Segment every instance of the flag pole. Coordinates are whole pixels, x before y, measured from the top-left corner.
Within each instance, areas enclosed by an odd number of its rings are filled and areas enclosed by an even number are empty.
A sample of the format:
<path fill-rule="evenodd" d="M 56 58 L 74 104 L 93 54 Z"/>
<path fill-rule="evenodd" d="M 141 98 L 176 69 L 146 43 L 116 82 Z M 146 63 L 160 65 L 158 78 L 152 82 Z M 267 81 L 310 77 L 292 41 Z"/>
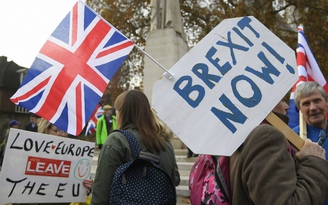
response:
<path fill-rule="evenodd" d="M 307 128 L 306 123 L 303 117 L 303 115 L 301 111 L 299 111 L 299 134 L 300 136 L 304 141 L 307 137 Z M 303 31 L 303 24 L 301 24 L 298 26 L 302 28 Z"/>
<path fill-rule="evenodd" d="M 163 74 L 166 78 L 171 79 L 172 79 L 173 75 L 174 74 L 172 74 L 162 65 L 156 60 L 143 50 L 136 45 L 135 45 L 138 49 L 148 57 L 155 63 L 165 71 L 165 73 Z"/>
<path fill-rule="evenodd" d="M 135 47 L 138 49 L 144 54 L 148 57 L 155 63 L 165 71 L 165 73 L 163 74 L 166 78 L 171 79 L 172 79 L 173 75 L 174 74 L 171 74 L 168 70 L 152 57 L 147 53 L 139 47 L 130 39 L 127 37 L 112 25 L 107 21 L 105 19 L 104 22 L 105 22 L 112 27 L 114 27 L 118 33 L 119 33 L 125 37 L 133 42 Z M 78 1 L 81 2 L 87 7 L 93 11 L 99 18 L 104 19 L 102 16 L 89 7 L 86 3 L 81 0 Z"/>
<path fill-rule="evenodd" d="M 300 137 L 304 140 L 307 139 L 307 128 L 306 123 L 300 110 L 299 113 L 299 126 L 300 130 L 299 133 Z"/>

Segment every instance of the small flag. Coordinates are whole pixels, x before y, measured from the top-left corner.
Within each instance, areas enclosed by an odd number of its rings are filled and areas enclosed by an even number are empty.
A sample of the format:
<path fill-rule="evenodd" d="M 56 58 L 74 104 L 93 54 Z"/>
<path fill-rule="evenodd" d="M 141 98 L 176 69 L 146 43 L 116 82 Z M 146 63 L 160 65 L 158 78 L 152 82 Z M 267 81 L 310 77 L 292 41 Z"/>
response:
<path fill-rule="evenodd" d="M 76 135 L 80 134 L 101 98 L 110 80 L 132 49 L 134 44 L 131 40 L 127 38 L 111 25 L 107 22 L 81 1 L 78 1 L 73 8 L 54 31 L 41 49 L 17 92 L 11 97 L 11 101 L 46 119 L 54 124 L 61 129 L 66 131 L 71 134 Z"/>
<path fill-rule="evenodd" d="M 293 86 L 290 98 L 289 108 L 286 114 L 289 116 L 290 120 L 288 125 L 293 128 L 299 124 L 299 112 L 294 102 L 294 92 L 297 86 L 303 82 L 312 81 L 319 83 L 327 92 L 328 90 L 328 86 L 326 81 L 314 57 L 306 39 L 305 35 L 303 31 L 303 26 L 298 26 L 298 38 L 297 59 L 297 65 L 299 76 L 299 78 L 295 85 Z"/>
<path fill-rule="evenodd" d="M 86 127 L 85 136 L 87 136 L 95 132 L 96 130 L 96 126 L 99 118 L 103 115 L 104 111 L 102 107 L 101 107 L 99 103 L 98 105 L 93 114 L 92 114 L 90 119 Z"/>

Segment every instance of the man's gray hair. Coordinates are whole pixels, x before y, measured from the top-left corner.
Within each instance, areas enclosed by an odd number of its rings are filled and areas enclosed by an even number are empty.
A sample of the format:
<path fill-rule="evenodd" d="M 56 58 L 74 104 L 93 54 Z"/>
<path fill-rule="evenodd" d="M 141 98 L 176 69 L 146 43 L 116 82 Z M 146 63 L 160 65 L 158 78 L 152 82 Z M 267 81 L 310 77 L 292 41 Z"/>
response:
<path fill-rule="evenodd" d="M 309 96 L 316 90 L 317 90 L 321 93 L 325 100 L 327 100 L 328 98 L 328 96 L 326 92 L 321 85 L 316 82 L 304 82 L 296 87 L 296 89 L 294 93 L 294 100 L 295 104 L 299 110 L 300 106 L 299 104 L 300 102 L 300 98 L 304 97 L 308 97 Z"/>

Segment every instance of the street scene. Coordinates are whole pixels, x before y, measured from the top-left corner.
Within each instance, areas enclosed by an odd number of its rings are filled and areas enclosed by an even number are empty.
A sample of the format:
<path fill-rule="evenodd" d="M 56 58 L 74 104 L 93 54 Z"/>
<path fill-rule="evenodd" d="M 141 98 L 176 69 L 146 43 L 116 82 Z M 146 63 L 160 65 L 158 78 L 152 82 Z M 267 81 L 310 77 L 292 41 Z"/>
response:
<path fill-rule="evenodd" d="M 228 205 L 281 204 L 328 205 L 328 139 L 328 107 L 327 62 L 328 2 L 320 0 L 310 1 L 266 1 L 156 0 L 134 1 L 62 0 L 24 1 L 0 0 L 0 25 L 3 29 L 0 36 L 0 205 L 23 204 L 58 204 L 81 205 L 130 204 L 201 205 L 205 204 Z"/>

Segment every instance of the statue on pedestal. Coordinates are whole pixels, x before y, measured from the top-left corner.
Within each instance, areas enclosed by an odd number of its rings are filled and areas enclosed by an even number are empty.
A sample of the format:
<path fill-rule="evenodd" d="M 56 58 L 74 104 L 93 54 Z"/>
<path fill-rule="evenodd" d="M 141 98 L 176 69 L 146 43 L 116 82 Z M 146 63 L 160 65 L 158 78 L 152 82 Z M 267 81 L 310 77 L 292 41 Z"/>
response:
<path fill-rule="evenodd" d="M 151 0 L 150 4 L 151 10 L 151 27 L 150 31 L 158 29 L 171 28 L 175 29 L 176 32 L 182 36 L 184 35 L 182 23 L 182 20 L 180 12 L 179 0 Z"/>

